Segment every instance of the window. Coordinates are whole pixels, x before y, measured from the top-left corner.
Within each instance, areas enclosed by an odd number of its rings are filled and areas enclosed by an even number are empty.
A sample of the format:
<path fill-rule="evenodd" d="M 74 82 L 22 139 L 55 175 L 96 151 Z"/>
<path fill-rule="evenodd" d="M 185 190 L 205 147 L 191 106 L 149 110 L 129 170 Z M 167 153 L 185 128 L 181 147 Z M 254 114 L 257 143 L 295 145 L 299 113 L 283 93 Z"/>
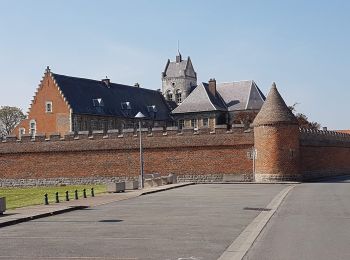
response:
<path fill-rule="evenodd" d="M 204 127 L 208 127 L 209 123 L 209 119 L 207 118 L 203 118 L 203 125 Z"/>
<path fill-rule="evenodd" d="M 175 95 L 176 101 L 177 103 L 181 103 L 182 101 L 181 91 L 179 90 L 177 90 Z"/>
<path fill-rule="evenodd" d="M 197 128 L 197 119 L 191 119 L 191 127 L 196 128 Z"/>
<path fill-rule="evenodd" d="M 121 108 L 124 110 L 131 110 L 131 103 L 129 102 L 122 102 L 121 104 Z"/>
<path fill-rule="evenodd" d="M 181 130 L 184 126 L 184 120 L 182 119 L 181 118 L 178 122 L 179 127 Z"/>
<path fill-rule="evenodd" d="M 153 106 L 147 106 L 148 113 L 149 112 L 155 112 L 153 113 L 157 112 L 157 109 L 155 105 L 151 105 Z"/>
<path fill-rule="evenodd" d="M 173 95 L 171 91 L 169 91 L 171 90 L 167 91 L 166 95 L 166 99 L 170 101 L 173 101 Z"/>
<path fill-rule="evenodd" d="M 103 102 L 102 98 L 96 98 L 98 99 L 93 99 L 93 106 L 96 107 L 103 107 L 104 106 L 104 102 Z"/>
<path fill-rule="evenodd" d="M 25 133 L 25 128 L 19 128 L 19 138 L 21 138 Z"/>
<path fill-rule="evenodd" d="M 46 107 L 45 111 L 46 109 L 46 113 L 52 113 L 52 101 L 47 101 L 45 104 L 45 109 Z"/>
<path fill-rule="evenodd" d="M 35 120 L 31 120 L 29 125 L 30 133 L 31 136 L 34 137 L 36 133 L 36 122 Z"/>

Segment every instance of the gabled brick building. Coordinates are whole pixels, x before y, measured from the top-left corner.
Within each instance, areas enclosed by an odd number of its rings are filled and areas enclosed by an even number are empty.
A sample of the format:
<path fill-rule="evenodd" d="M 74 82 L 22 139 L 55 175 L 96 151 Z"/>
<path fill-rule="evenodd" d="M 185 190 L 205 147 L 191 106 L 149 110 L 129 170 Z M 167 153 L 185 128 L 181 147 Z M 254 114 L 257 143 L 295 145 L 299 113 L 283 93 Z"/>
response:
<path fill-rule="evenodd" d="M 102 130 L 105 132 L 109 129 L 137 128 L 137 123 L 134 117 L 138 112 L 142 112 L 146 116 L 143 122 L 143 127 L 158 127 L 165 126 L 172 121 L 170 114 L 171 110 L 161 93 L 158 91 L 140 88 L 139 86 L 130 86 L 112 83 L 107 78 L 100 81 L 73 77 L 52 73 L 48 67 L 36 92 L 30 108 L 27 119 L 23 120 L 15 129 L 13 134 L 19 136 L 26 134 L 34 135 L 40 133 L 48 135 L 58 133 L 62 135 L 69 132 Z"/>

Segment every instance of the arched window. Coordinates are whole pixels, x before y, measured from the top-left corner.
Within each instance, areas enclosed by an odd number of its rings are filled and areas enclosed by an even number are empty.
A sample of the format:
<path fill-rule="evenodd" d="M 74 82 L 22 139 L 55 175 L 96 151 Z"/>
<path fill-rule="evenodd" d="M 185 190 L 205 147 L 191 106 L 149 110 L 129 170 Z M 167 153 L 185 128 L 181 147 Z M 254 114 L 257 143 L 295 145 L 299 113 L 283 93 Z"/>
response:
<path fill-rule="evenodd" d="M 182 101 L 182 99 L 181 90 L 176 90 L 176 94 L 175 95 L 176 99 L 176 103 L 181 103 Z"/>
<path fill-rule="evenodd" d="M 36 125 L 36 121 L 33 119 L 31 120 L 30 121 L 29 127 L 30 131 L 30 135 L 33 137 L 35 137 L 36 133 L 36 127 L 37 129 Z"/>
<path fill-rule="evenodd" d="M 173 101 L 173 95 L 171 91 L 169 89 L 166 93 L 166 99 L 170 101 Z"/>

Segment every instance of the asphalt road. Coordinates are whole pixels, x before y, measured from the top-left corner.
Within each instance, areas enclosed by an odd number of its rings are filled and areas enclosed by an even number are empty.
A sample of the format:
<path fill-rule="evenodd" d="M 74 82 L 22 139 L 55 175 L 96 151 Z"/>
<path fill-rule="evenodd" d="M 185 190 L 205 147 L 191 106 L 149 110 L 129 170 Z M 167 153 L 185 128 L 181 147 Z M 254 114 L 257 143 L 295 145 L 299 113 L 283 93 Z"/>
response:
<path fill-rule="evenodd" d="M 0 259 L 131 259 L 174 260 L 186 259 L 197 260 L 216 260 L 242 231 L 260 212 L 253 208 L 263 208 L 287 185 L 271 184 L 208 184 L 206 185 L 194 185 L 139 197 L 92 208 L 36 220 L 0 229 Z"/>
<path fill-rule="evenodd" d="M 315 259 L 320 260 L 340 260 L 350 259 L 350 178 L 343 178 L 335 179 L 320 183 L 306 183 L 298 185 L 288 194 L 284 201 L 259 236 L 244 259 L 255 260 L 284 260 L 295 259 L 302 260 L 306 259 L 311 260 Z"/>

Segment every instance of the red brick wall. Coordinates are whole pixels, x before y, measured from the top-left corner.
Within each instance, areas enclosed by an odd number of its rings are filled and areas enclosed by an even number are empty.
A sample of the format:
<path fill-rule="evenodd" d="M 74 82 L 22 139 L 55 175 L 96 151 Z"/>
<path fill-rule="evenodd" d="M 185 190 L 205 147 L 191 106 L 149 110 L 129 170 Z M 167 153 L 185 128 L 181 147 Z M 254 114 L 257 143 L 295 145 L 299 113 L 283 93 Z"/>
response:
<path fill-rule="evenodd" d="M 106 139 L 101 138 L 67 141 L 29 141 L 0 143 L 0 178 L 22 179 L 33 178 L 62 178 L 92 177 L 139 176 L 139 137 L 127 137 L 119 138 L 113 135 Z M 181 175 L 238 174 L 252 175 L 252 162 L 247 155 L 253 145 L 253 133 L 232 133 L 202 134 L 196 135 L 188 133 L 183 135 L 172 135 L 168 136 L 156 135 L 152 137 L 144 137 L 144 149 L 145 173 L 152 173 L 156 172 L 166 175 L 172 172 Z"/>
<path fill-rule="evenodd" d="M 48 135 L 54 133 L 61 133 L 62 135 L 70 131 L 70 110 L 68 105 L 64 99 L 49 73 L 45 73 L 45 75 L 39 86 L 36 94 L 32 103 L 30 110 L 28 114 L 28 119 L 23 120 L 18 126 L 14 129 L 13 134 L 17 136 L 19 132 L 19 128 L 24 128 L 27 135 L 29 132 L 29 124 L 30 120 L 35 119 L 37 126 L 37 133 L 44 133 Z M 46 113 L 46 106 L 45 108 L 46 101 L 51 101 L 52 103 L 53 113 Z"/>
<path fill-rule="evenodd" d="M 297 125 L 276 125 L 274 126 L 259 126 L 254 129 L 254 136 L 255 146 L 257 153 L 255 172 L 255 176 L 257 181 L 274 180 L 294 180 L 302 178 L 299 173 L 299 130 Z"/>
<path fill-rule="evenodd" d="M 350 174 L 350 134 L 322 131 L 307 131 L 305 130 L 301 132 L 300 149 L 301 161 L 300 163 L 301 171 L 305 180 L 320 177 Z"/>

